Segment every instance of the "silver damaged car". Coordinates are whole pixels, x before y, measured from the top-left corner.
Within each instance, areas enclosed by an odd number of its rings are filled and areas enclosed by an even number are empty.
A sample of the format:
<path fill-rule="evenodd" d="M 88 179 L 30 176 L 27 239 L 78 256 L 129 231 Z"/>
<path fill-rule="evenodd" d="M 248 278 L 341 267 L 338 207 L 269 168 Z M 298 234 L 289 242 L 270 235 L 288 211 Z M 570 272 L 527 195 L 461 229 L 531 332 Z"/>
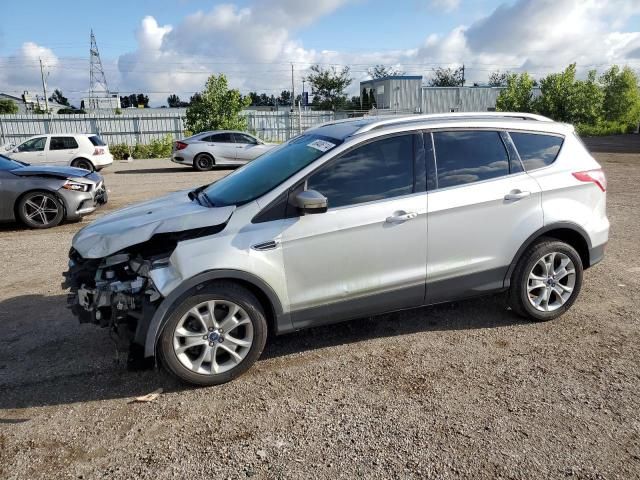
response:
<path fill-rule="evenodd" d="M 535 321 L 551 320 L 565 313 L 579 297 L 584 270 L 602 260 L 610 226 L 606 214 L 606 177 L 571 127 L 533 114 L 478 113 L 356 119 L 326 124 L 303 133 L 212 184 L 120 210 L 102 217 L 74 236 L 66 278 L 70 306 L 81 322 L 91 322 L 112 329 L 129 349 L 131 360 L 158 358 L 171 373 L 191 384 L 212 385 L 228 381 L 245 372 L 259 358 L 268 336 L 380 313 L 506 291 L 512 312 Z"/>

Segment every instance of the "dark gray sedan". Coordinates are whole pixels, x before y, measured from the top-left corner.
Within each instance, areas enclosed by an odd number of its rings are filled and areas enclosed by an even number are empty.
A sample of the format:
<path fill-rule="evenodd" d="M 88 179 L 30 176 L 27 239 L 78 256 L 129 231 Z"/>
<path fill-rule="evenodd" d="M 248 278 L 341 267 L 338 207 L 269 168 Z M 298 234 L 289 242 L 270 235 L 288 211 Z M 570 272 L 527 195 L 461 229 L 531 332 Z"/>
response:
<path fill-rule="evenodd" d="M 99 206 L 107 202 L 107 193 L 103 178 L 100 174 L 79 168 L 41 165 L 33 166 L 0 155 L 0 221 L 10 221 L 19 220 L 30 228 L 49 228 L 57 225 L 64 220 L 78 220 L 83 216 L 92 212 Z"/>

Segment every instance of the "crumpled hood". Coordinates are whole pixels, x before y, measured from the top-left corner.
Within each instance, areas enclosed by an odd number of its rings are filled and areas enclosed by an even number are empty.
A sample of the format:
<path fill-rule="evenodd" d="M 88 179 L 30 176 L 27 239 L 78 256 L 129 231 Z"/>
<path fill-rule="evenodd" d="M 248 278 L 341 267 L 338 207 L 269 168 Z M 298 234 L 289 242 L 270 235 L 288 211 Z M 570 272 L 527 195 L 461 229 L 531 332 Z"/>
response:
<path fill-rule="evenodd" d="M 88 170 L 72 167 L 42 165 L 31 165 L 11 170 L 11 173 L 20 176 L 52 176 L 64 178 L 80 178 L 85 177 L 91 174 Z"/>
<path fill-rule="evenodd" d="M 206 207 L 188 198 L 188 190 L 173 193 L 157 199 L 133 205 L 103 216 L 81 230 L 74 237 L 72 243 L 74 249 L 84 258 L 101 258 L 117 252 L 126 247 L 148 241 L 154 234 L 161 233 L 179 232 L 192 229 L 219 225 L 225 223 L 230 217 L 236 207 L 232 206 L 213 208 Z"/>

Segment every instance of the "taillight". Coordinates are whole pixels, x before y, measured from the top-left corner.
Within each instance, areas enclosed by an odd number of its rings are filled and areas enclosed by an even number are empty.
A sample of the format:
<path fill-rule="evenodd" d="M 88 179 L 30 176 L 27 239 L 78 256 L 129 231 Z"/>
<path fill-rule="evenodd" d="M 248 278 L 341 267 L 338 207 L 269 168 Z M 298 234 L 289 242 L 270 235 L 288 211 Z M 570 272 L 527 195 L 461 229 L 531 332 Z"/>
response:
<path fill-rule="evenodd" d="M 183 142 L 178 141 L 174 144 L 176 145 L 176 150 L 181 150 L 187 148 L 188 144 L 187 144 Z"/>
<path fill-rule="evenodd" d="M 94 155 L 103 155 L 105 152 L 104 148 L 95 148 L 93 154 Z"/>
<path fill-rule="evenodd" d="M 575 178 L 583 182 L 590 182 L 594 183 L 604 192 L 606 191 L 607 185 L 606 177 L 604 173 L 601 169 L 596 169 L 594 170 L 585 171 L 579 172 L 574 172 L 573 175 Z"/>

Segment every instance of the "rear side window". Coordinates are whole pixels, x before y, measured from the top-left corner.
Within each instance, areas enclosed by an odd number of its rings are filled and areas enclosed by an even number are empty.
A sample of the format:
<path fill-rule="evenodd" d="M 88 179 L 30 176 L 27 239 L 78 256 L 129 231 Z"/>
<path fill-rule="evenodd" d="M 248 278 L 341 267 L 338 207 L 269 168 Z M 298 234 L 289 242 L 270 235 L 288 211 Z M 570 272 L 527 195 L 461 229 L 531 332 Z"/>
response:
<path fill-rule="evenodd" d="M 219 134 L 215 134 L 208 137 L 203 140 L 205 141 L 217 143 L 234 143 L 234 141 L 231 134 L 229 133 L 221 133 Z"/>
<path fill-rule="evenodd" d="M 498 132 L 494 131 L 456 131 L 452 132 L 433 132 L 436 161 L 438 188 L 442 188 L 467 184 L 479 181 L 505 176 L 509 174 L 509 158 L 507 152 Z"/>
<path fill-rule="evenodd" d="M 106 146 L 106 144 L 99 136 L 95 135 L 93 136 L 88 137 L 91 143 L 95 146 Z"/>
<path fill-rule="evenodd" d="M 58 150 L 75 149 L 79 147 L 74 137 L 51 137 L 49 149 L 52 150 Z"/>
<path fill-rule="evenodd" d="M 554 162 L 557 157 L 564 140 L 562 137 L 540 134 L 509 132 L 526 170 L 529 171 L 547 166 Z"/>
<path fill-rule="evenodd" d="M 403 135 L 374 141 L 363 146 L 355 148 L 329 164 L 322 167 L 308 179 L 307 189 L 316 190 L 327 197 L 329 209 L 409 194 L 414 191 L 414 152 L 413 135 Z"/>
<path fill-rule="evenodd" d="M 254 138 L 247 135 L 245 134 L 235 133 L 233 134 L 234 142 L 235 143 L 252 144 L 256 144 L 257 142 Z"/>

